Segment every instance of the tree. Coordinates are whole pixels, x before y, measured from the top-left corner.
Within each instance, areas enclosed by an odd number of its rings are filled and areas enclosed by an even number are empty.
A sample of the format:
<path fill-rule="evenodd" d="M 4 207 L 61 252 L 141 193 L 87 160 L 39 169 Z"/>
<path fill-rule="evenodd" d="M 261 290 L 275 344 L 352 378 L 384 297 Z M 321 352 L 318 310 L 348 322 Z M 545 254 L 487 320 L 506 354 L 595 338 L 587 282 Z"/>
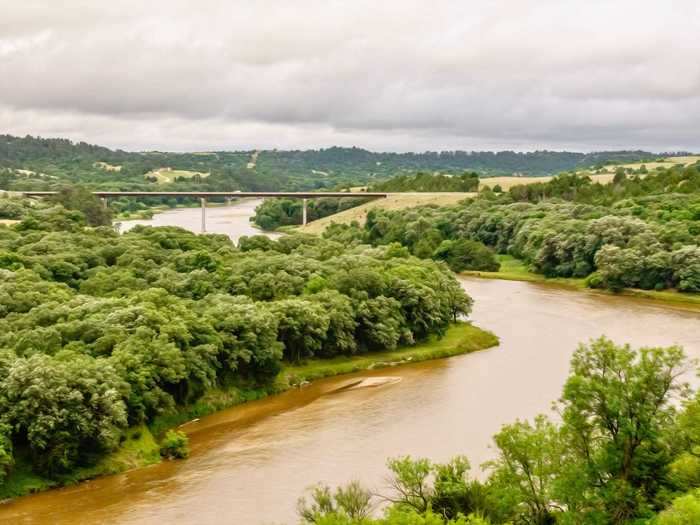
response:
<path fill-rule="evenodd" d="M 322 305 L 309 301 L 297 299 L 289 299 L 271 303 L 271 309 L 276 315 L 278 319 L 278 340 L 284 344 L 284 358 L 297 363 L 304 358 L 312 357 L 321 349 L 329 327 L 330 321 L 327 313 Z"/>
<path fill-rule="evenodd" d="M 25 359 L 21 358 L 14 361 L 7 375 L 0 384 L 0 411 L 2 423 L 9 426 L 13 434 L 28 442 L 33 456 L 33 462 L 42 472 L 53 475 L 68 471 L 76 465 L 87 461 L 90 453 L 98 453 L 113 448 L 118 444 L 121 431 L 126 425 L 126 409 L 123 399 L 127 387 L 107 361 L 69 352 L 65 352 L 58 356 L 34 355 Z"/>
<path fill-rule="evenodd" d="M 673 398 L 687 398 L 687 385 L 678 380 L 686 370 L 684 353 L 679 347 L 659 348 L 643 348 L 636 352 L 627 345 L 619 346 L 604 337 L 585 345 L 581 345 L 572 358 L 571 373 L 564 387 L 560 403 L 567 448 L 581 466 L 560 480 L 568 507 L 574 509 L 583 516 L 600 516 L 606 523 L 621 523 L 647 515 L 653 507 L 655 494 L 660 490 L 664 475 L 671 460 L 669 448 L 664 436 L 675 415 Z"/>
<path fill-rule="evenodd" d="M 504 426 L 500 432 L 493 437 L 498 450 L 498 458 L 486 464 L 492 471 L 489 481 L 489 487 L 496 493 L 491 496 L 498 501 L 503 513 L 517 522 L 538 525 L 554 523 L 554 514 L 559 509 L 555 502 L 555 483 L 566 457 L 566 448 L 555 425 L 543 416 L 538 416 L 532 425 L 528 422 L 519 422 Z"/>
<path fill-rule="evenodd" d="M 112 214 L 110 209 L 102 204 L 102 202 L 84 187 L 71 186 L 61 189 L 53 199 L 67 209 L 81 211 L 85 216 L 89 226 L 111 225 L 112 218 Z"/>
<path fill-rule="evenodd" d="M 598 274 L 602 287 L 617 291 L 627 287 L 635 287 L 640 283 L 643 259 L 640 253 L 632 249 L 624 249 L 616 246 L 606 245 L 601 248 L 597 253 L 595 257 L 595 263 L 598 269 Z"/>
<path fill-rule="evenodd" d="M 500 265 L 496 259 L 492 251 L 482 244 L 482 243 L 465 239 L 459 239 L 457 240 L 446 240 L 441 243 L 435 251 L 433 255 L 435 259 L 445 261 L 453 271 L 458 272 L 469 270 L 498 271 Z"/>
<path fill-rule="evenodd" d="M 14 464 L 13 449 L 13 444 L 11 438 L 11 430 L 9 425 L 0 423 L 0 485 L 3 482 L 11 470 Z"/>
<path fill-rule="evenodd" d="M 297 503 L 297 510 L 304 524 L 331 523 L 335 521 L 342 523 L 350 523 L 360 525 L 367 522 L 374 505 L 372 501 L 372 494 L 357 481 L 353 481 L 345 486 L 338 487 L 333 494 L 327 485 L 318 485 L 312 489 L 311 503 L 307 503 L 305 498 L 300 498 Z"/>

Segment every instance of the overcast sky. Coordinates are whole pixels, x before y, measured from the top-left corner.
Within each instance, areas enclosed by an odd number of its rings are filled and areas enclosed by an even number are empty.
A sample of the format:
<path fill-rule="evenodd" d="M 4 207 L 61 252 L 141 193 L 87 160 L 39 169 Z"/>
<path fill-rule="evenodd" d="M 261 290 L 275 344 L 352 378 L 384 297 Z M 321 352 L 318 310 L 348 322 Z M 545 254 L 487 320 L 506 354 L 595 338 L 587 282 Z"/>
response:
<path fill-rule="evenodd" d="M 563 149 L 586 150 L 633 148 L 700 151 L 700 0 L 488 0 L 206 1 L 0 0 L 0 132 L 64 137 L 133 150 L 302 149 L 341 145 L 395 151 L 509 149 Z"/>

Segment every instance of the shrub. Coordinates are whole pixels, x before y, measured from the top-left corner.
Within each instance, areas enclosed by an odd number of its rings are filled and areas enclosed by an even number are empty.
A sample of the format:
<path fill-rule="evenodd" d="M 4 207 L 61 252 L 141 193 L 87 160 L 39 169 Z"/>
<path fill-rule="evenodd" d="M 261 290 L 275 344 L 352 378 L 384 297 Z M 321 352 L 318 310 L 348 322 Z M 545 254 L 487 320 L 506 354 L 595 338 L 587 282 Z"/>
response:
<path fill-rule="evenodd" d="M 161 456 L 167 459 L 183 459 L 188 457 L 190 452 L 189 445 L 189 440 L 187 436 L 184 432 L 172 430 L 169 430 L 161 442 L 160 451 Z"/>
<path fill-rule="evenodd" d="M 498 271 L 500 265 L 496 259 L 494 253 L 482 243 L 465 239 L 459 239 L 457 240 L 446 240 L 442 242 L 434 252 L 434 258 L 445 261 L 452 270 L 456 272 L 467 270 Z"/>

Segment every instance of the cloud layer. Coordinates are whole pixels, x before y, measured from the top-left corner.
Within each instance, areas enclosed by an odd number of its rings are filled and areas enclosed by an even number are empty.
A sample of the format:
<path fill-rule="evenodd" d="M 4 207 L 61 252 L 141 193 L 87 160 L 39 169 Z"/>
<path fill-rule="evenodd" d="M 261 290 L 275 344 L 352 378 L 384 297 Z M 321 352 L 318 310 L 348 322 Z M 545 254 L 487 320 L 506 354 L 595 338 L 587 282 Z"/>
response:
<path fill-rule="evenodd" d="M 361 146 L 376 150 L 475 149 L 604 149 L 641 147 L 655 150 L 700 149 L 700 45 L 697 40 L 700 3 L 694 1 L 595 0 L 427 1 L 188 1 L 52 2 L 0 0 L 0 131 L 66 137 L 130 149 L 187 150 L 249 148 L 312 148 L 336 144 Z"/>

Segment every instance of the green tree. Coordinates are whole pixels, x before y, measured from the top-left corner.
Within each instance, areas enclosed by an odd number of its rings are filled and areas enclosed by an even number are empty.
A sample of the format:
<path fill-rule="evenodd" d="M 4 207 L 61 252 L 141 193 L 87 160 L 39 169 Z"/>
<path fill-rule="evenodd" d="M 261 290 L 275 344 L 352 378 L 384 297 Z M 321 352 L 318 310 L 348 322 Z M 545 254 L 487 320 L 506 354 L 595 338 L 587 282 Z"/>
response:
<path fill-rule="evenodd" d="M 528 422 L 518 422 L 504 426 L 500 432 L 493 437 L 498 450 L 498 458 L 486 464 L 492 471 L 489 480 L 489 488 L 495 493 L 491 496 L 497 500 L 502 513 L 517 522 L 538 525 L 554 524 L 554 516 L 561 508 L 556 504 L 555 489 L 556 480 L 566 459 L 566 449 L 557 427 L 544 416 L 538 416 L 532 424 Z"/>
<path fill-rule="evenodd" d="M 13 445 L 11 438 L 11 430 L 8 424 L 0 423 L 0 485 L 3 482 L 11 470 L 14 464 Z"/>
<path fill-rule="evenodd" d="M 297 505 L 297 511 L 303 523 L 308 524 L 333 523 L 349 523 L 359 525 L 370 523 L 370 515 L 374 506 L 371 493 L 361 486 L 359 482 L 353 481 L 345 486 L 338 487 L 333 493 L 327 485 L 319 485 L 313 488 L 311 494 L 311 502 L 307 502 L 304 497 L 299 499 Z"/>
<path fill-rule="evenodd" d="M 498 271 L 500 265 L 496 259 L 493 252 L 481 243 L 465 239 L 460 239 L 456 240 L 446 240 L 441 243 L 435 251 L 433 255 L 435 259 L 445 261 L 453 271 L 458 272 L 469 270 Z"/>
<path fill-rule="evenodd" d="M 284 356 L 291 361 L 298 362 L 304 358 L 313 357 L 322 347 L 330 324 L 330 320 L 326 311 L 322 305 L 309 301 L 297 299 L 289 299 L 271 303 L 271 310 L 276 314 L 278 321 L 278 340 L 284 344 Z"/>
<path fill-rule="evenodd" d="M 572 357 L 571 374 L 565 385 L 560 402 L 564 433 L 568 449 L 581 467 L 573 470 L 561 481 L 568 507 L 584 517 L 598 516 L 608 523 L 620 523 L 649 515 L 671 460 L 670 451 L 664 437 L 675 416 L 673 400 L 687 398 L 687 386 L 679 380 L 686 367 L 683 351 L 679 347 L 659 348 L 642 348 L 637 353 L 628 346 L 619 346 L 604 337 L 580 347 Z"/>
<path fill-rule="evenodd" d="M 88 455 L 111 449 L 118 444 L 122 429 L 126 424 L 126 409 L 122 398 L 127 388 L 107 361 L 69 352 L 58 356 L 34 355 L 28 358 L 15 360 L 0 385 L 0 411 L 2 422 L 11 428 L 12 433 L 28 443 L 32 452 L 34 464 L 43 472 L 52 475 L 68 471 L 77 464 L 89 460 Z"/>
<path fill-rule="evenodd" d="M 111 210 L 107 207 L 87 189 L 83 187 L 73 186 L 69 186 L 61 189 L 57 195 L 53 199 L 67 209 L 81 211 L 85 216 L 89 226 L 111 225 L 112 217 Z"/>

